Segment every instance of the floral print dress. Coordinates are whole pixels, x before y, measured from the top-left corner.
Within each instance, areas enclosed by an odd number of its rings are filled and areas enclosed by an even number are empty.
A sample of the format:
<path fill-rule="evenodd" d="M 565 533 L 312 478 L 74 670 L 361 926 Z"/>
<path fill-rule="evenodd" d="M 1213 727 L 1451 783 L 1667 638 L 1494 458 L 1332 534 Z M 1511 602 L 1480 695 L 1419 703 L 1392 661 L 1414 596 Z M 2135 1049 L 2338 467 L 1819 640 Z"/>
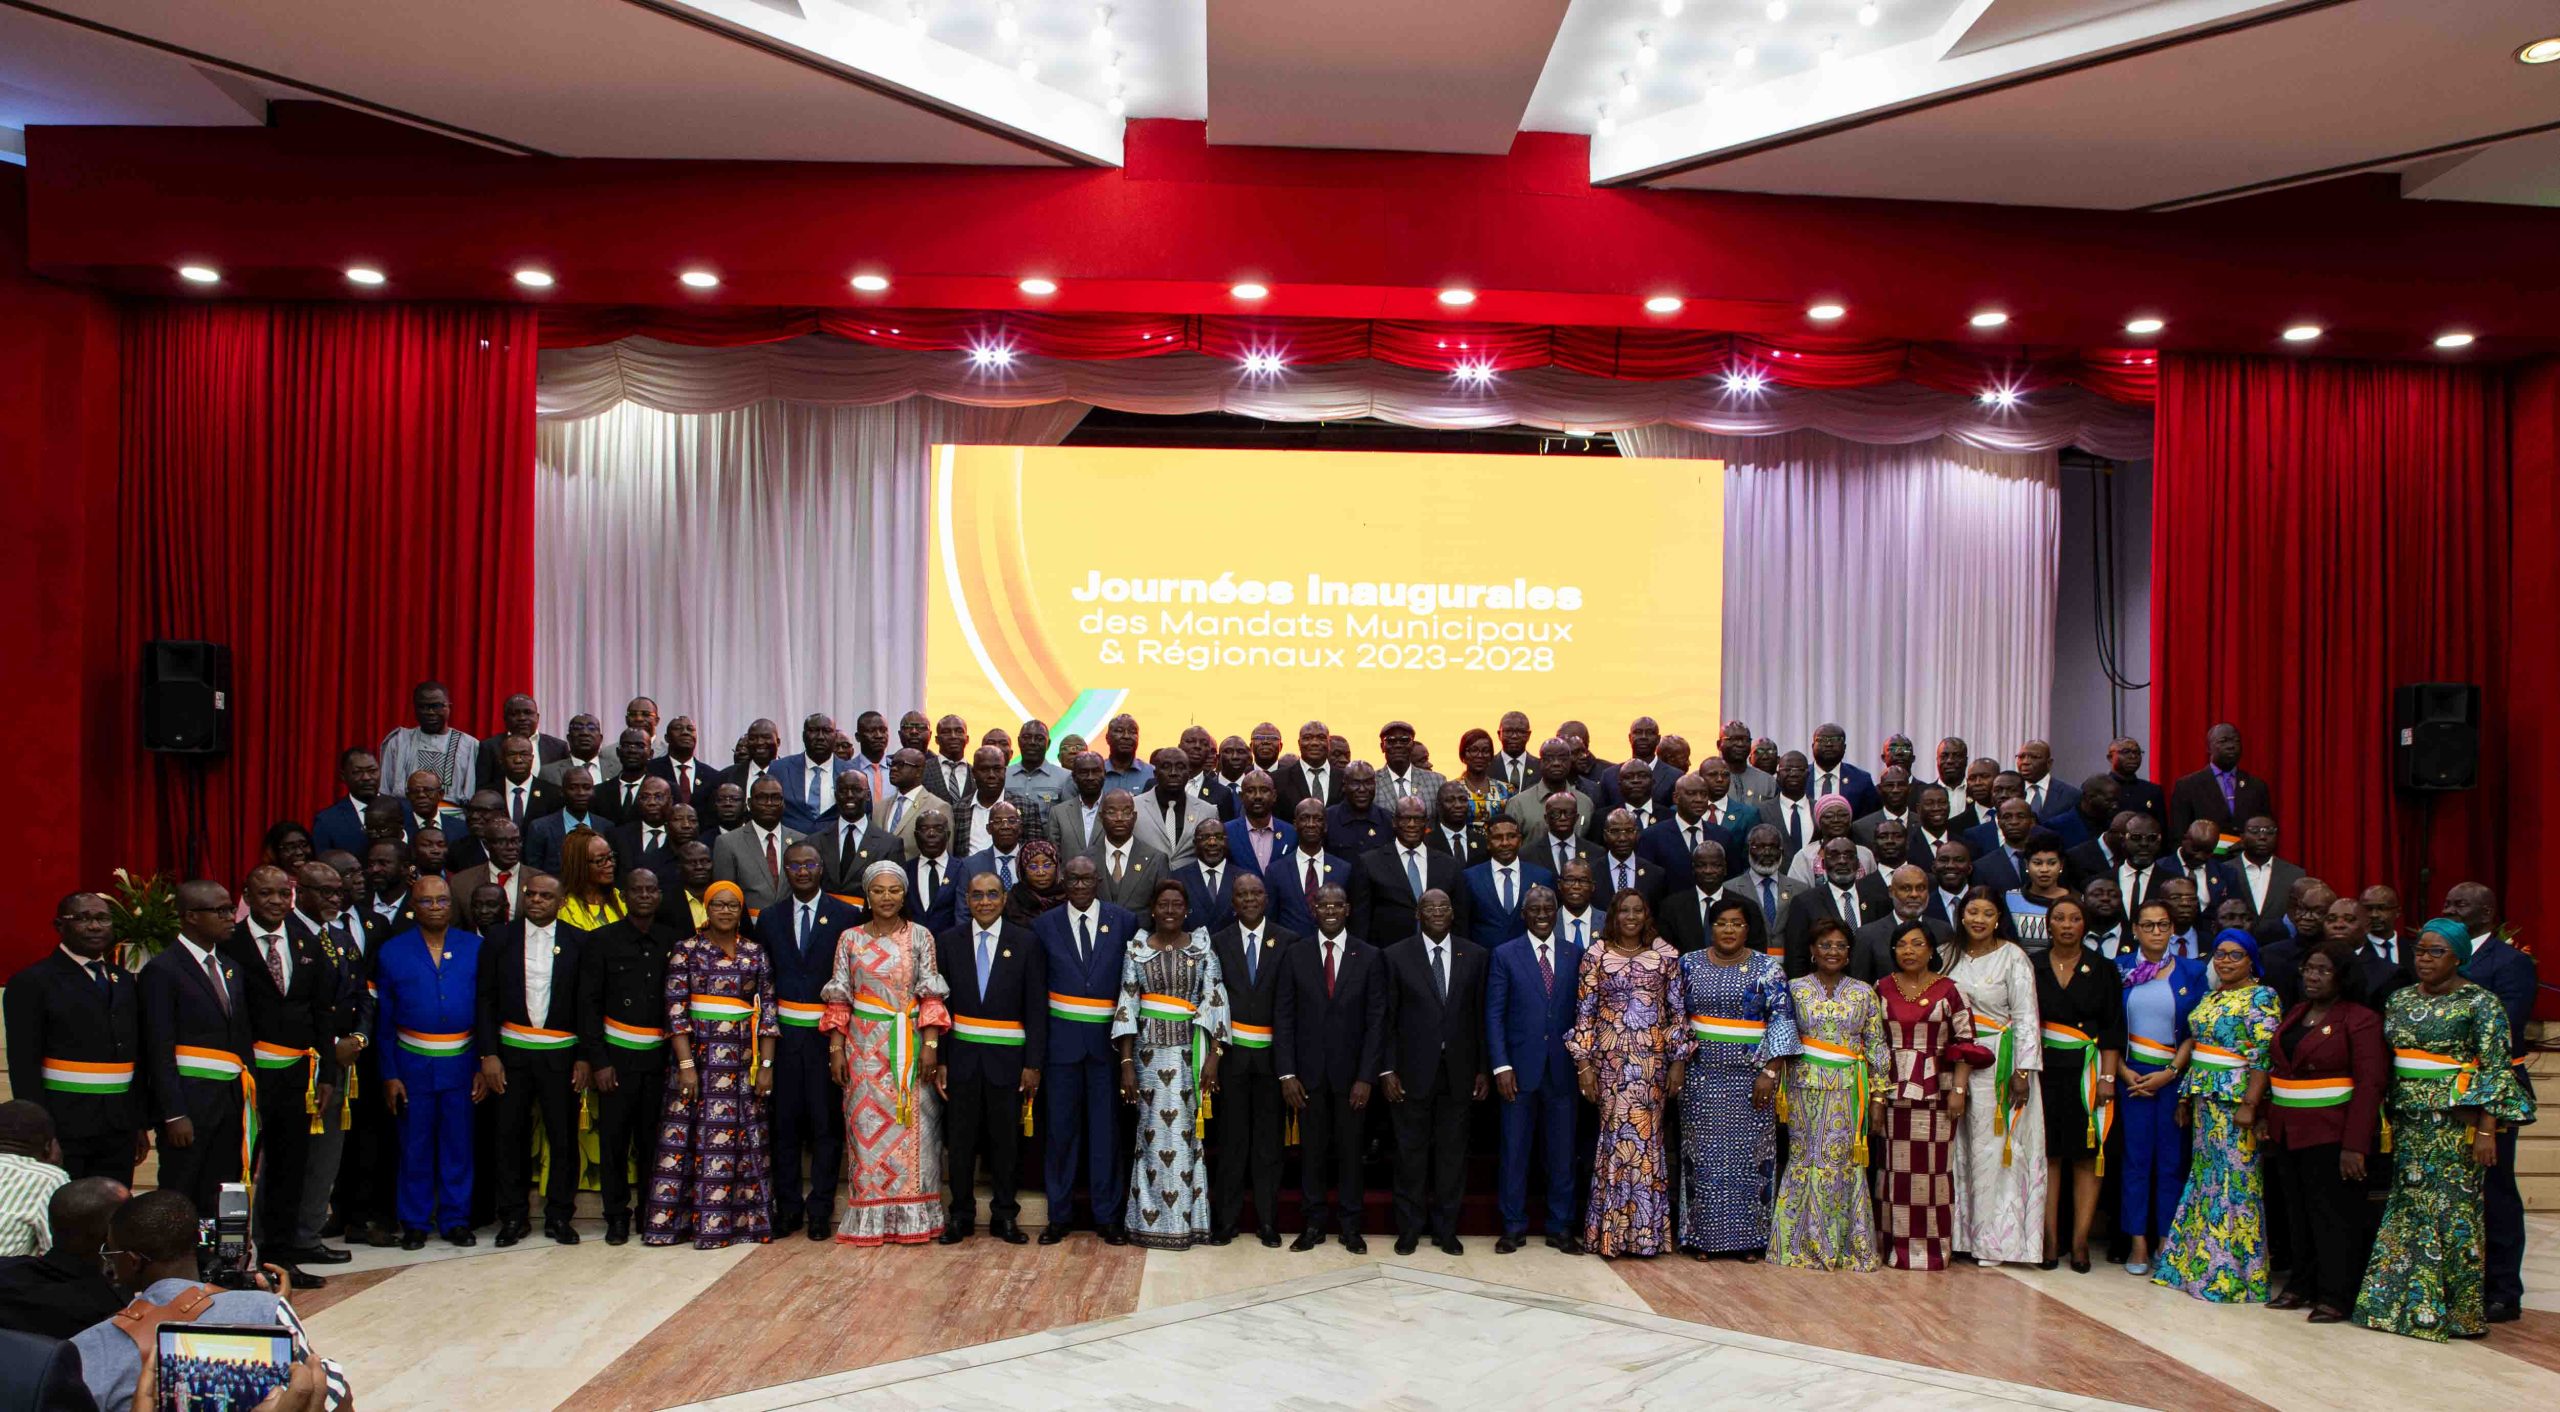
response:
<path fill-rule="evenodd" d="M 1672 1248 L 1671 1179 L 1662 1123 L 1671 1062 L 1690 1058 L 1696 1042 L 1689 1032 L 1679 953 L 1657 938 L 1634 956 L 1620 955 L 1604 943 L 1586 951 L 1578 982 L 1578 1013 L 1566 1046 L 1578 1064 L 1597 1073 L 1599 1131 L 1585 1233 L 1585 1244 L 1600 1256 L 1663 1254 Z"/>
<path fill-rule="evenodd" d="M 2240 1122 L 2237 1113 L 2253 1074 L 2270 1068 L 2272 1041 L 2282 1013 L 2276 991 L 2261 984 L 2211 993 L 2199 1001 L 2188 1019 L 2194 1049 L 2182 1092 L 2190 1100 L 2195 1146 L 2187 1185 L 2158 1258 L 2154 1282 L 2213 1302 L 2263 1302 L 2270 1296 L 2263 1205 L 2264 1158 L 2254 1133 Z"/>
<path fill-rule="evenodd" d="M 1786 1093 L 1790 1154 L 1776 1200 L 1770 1255 L 1778 1264 L 1813 1269 L 1874 1271 L 1880 1257 L 1868 1189 L 1864 1138 L 1882 1078 L 1891 1074 L 1879 996 L 1872 987 L 1846 978 L 1827 992 L 1816 975 L 1795 978 L 1788 989 L 1802 1051 L 1788 1070 Z"/>

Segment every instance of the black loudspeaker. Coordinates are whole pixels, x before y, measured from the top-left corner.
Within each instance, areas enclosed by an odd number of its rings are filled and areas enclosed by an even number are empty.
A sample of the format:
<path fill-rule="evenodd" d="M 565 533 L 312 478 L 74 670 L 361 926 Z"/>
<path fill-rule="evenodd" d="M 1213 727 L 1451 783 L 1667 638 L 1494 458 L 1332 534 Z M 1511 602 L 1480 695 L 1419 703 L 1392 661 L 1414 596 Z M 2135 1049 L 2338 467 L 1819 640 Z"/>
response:
<path fill-rule="evenodd" d="M 2418 683 L 2399 686 L 2394 693 L 2395 782 L 2404 789 L 2435 791 L 2469 789 L 2477 782 L 2482 693 L 2477 685 L 2450 683 Z"/>
<path fill-rule="evenodd" d="M 206 755 L 224 752 L 229 746 L 230 651 L 224 644 L 196 641 L 153 640 L 144 645 L 142 667 L 143 745 L 150 750 L 174 754 Z"/>

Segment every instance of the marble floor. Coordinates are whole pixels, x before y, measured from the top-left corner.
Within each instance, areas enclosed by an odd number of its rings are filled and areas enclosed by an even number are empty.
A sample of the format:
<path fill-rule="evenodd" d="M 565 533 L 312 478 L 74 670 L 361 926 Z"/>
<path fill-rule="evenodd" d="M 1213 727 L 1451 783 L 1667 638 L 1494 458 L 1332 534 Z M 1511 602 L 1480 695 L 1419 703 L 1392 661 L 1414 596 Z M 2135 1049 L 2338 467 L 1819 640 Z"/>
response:
<path fill-rule="evenodd" d="M 798 1239 L 715 1252 L 604 1246 L 591 1222 L 574 1249 L 536 1239 L 510 1250 L 364 1251 L 303 1303 L 315 1343 L 349 1367 L 367 1412 L 458 1408 L 638 1412 L 662 1409 L 1176 1407 L 1464 1409 L 1597 1406 L 2094 1407 L 2261 1409 L 2560 1406 L 2560 1314 L 2540 1305 L 2478 1344 L 2432 1345 L 2245 1307 L 2208 1306 L 2102 1266 L 2090 1274 L 1964 1267 L 1936 1274 L 1825 1275 L 1730 1263 L 1569 1259 L 1537 1245 L 1507 1257 L 1472 1239 L 1463 1255 L 1393 1256 L 1385 1239 L 1357 1258 L 1331 1244 L 1301 1255 L 1252 1242 L 1176 1253 L 1105 1247 L 1087 1233 L 1050 1248 L 974 1240 L 961 1246 L 864 1250 Z M 2533 1217 L 2535 1247 L 2560 1252 L 2560 1218 Z"/>

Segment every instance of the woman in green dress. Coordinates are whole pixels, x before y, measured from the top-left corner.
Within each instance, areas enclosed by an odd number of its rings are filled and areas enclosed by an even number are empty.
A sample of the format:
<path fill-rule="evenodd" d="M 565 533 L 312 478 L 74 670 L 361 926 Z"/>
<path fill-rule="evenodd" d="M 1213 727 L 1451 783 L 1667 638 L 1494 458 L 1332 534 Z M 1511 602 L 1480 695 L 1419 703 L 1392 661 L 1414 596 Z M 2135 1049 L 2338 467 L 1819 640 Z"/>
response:
<path fill-rule="evenodd" d="M 2185 1071 L 2179 1118 L 2194 1133 L 2195 1145 L 2188 1182 L 2155 1266 L 2154 1282 L 2212 1302 L 2265 1302 L 2270 1296 L 2263 1205 L 2264 1162 L 2254 1129 L 2267 1086 L 2273 1037 L 2282 1015 L 2276 991 L 2259 982 L 2258 947 L 2249 933 L 2233 927 L 2216 935 L 2211 960 L 2217 989 L 2196 1003 L 2174 1066 Z"/>
<path fill-rule="evenodd" d="M 2417 983 L 2392 992 L 2384 1012 L 2384 1036 L 2394 1055 L 2387 1103 L 2393 1169 L 2386 1208 L 2352 1318 L 2365 1326 L 2440 1342 L 2485 1335 L 2483 1177 L 2496 1160 L 2500 1125 L 2530 1122 L 2535 1104 L 2510 1073 L 2510 1022 L 2495 996 L 2460 975 L 2473 950 L 2468 928 L 2450 918 L 2437 918 L 2416 937 L 2410 956 Z"/>

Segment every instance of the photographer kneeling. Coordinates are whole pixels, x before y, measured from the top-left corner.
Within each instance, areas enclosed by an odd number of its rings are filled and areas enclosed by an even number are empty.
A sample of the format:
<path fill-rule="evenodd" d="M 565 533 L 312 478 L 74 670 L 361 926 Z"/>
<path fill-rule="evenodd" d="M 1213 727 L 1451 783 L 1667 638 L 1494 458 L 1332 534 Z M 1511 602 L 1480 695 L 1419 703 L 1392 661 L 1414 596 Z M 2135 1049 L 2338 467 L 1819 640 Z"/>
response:
<path fill-rule="evenodd" d="M 83 1330 L 72 1340 L 81 1357 L 84 1381 L 101 1410 L 132 1408 L 147 1360 L 156 1352 L 156 1329 L 162 1322 L 281 1327 L 290 1332 L 296 1358 L 310 1356 L 301 1322 L 285 1298 L 264 1289 L 221 1289 L 201 1281 L 198 1220 L 193 1202 L 182 1191 L 158 1190 L 136 1196 L 117 1211 L 109 1226 L 108 1265 L 118 1287 L 135 1292 L 135 1301 L 119 1314 Z M 329 1409 L 343 1409 L 352 1404 L 342 1369 L 323 1359 Z"/>

